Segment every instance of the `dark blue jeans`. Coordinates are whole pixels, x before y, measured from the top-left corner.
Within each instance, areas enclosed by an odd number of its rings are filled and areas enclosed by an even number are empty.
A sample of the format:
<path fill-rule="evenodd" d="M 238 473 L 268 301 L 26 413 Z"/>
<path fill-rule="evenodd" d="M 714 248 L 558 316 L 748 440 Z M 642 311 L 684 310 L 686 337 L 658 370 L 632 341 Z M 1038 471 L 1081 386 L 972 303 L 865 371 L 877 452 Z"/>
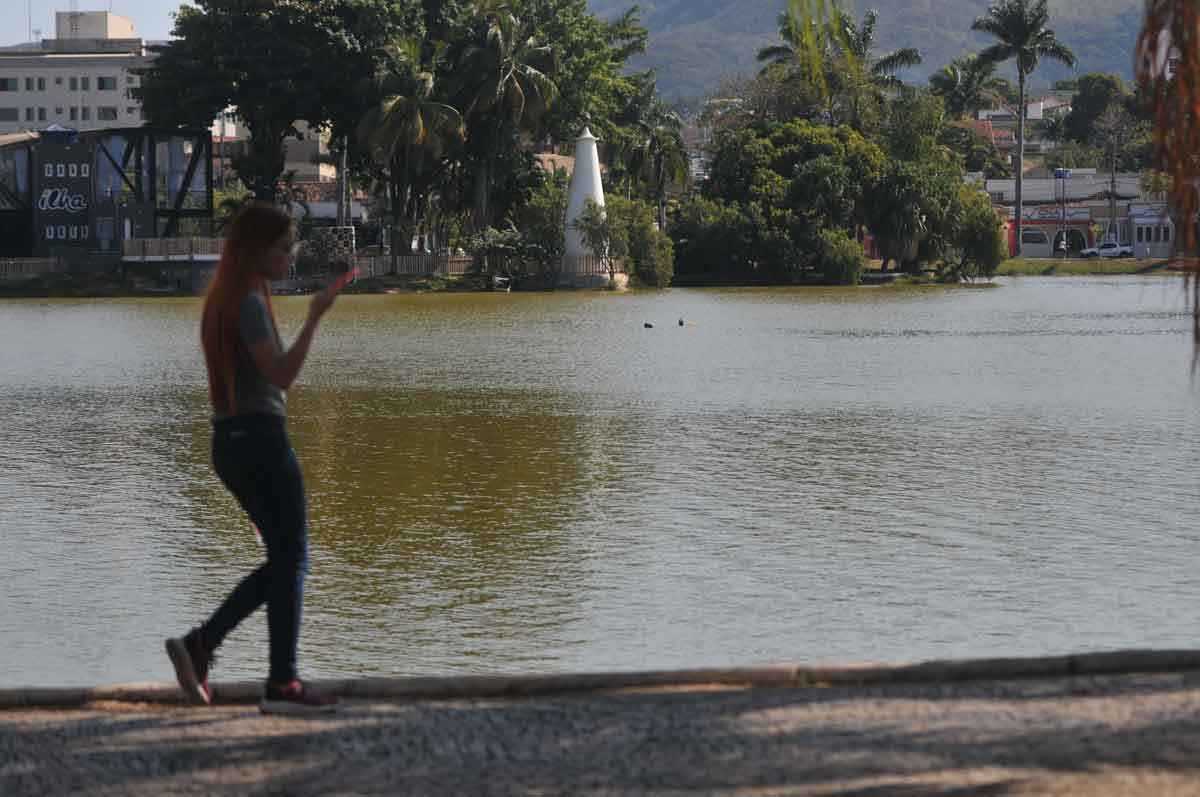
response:
<path fill-rule="evenodd" d="M 239 583 L 201 630 L 202 640 L 210 650 L 216 649 L 228 634 L 263 603 L 267 603 L 270 656 L 270 681 L 286 684 L 297 677 L 296 660 L 302 612 L 304 579 L 307 571 L 307 535 L 306 502 L 299 464 L 286 433 L 284 419 L 273 415 L 242 415 L 214 421 L 212 456 L 216 472 L 258 528 L 267 551 L 267 561 Z"/>

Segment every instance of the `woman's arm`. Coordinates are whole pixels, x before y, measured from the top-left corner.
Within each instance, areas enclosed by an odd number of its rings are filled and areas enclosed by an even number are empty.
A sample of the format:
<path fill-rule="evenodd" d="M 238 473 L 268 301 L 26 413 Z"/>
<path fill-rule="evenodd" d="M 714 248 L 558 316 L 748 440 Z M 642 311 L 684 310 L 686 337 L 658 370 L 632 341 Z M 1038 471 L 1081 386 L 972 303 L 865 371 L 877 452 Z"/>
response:
<path fill-rule="evenodd" d="M 315 331 L 322 316 L 333 304 L 336 294 L 327 289 L 319 292 L 313 296 L 305 323 L 299 335 L 288 350 L 282 350 L 274 336 L 247 346 L 252 359 L 262 375 L 270 383 L 283 390 L 287 390 L 296 379 L 307 357 Z"/>

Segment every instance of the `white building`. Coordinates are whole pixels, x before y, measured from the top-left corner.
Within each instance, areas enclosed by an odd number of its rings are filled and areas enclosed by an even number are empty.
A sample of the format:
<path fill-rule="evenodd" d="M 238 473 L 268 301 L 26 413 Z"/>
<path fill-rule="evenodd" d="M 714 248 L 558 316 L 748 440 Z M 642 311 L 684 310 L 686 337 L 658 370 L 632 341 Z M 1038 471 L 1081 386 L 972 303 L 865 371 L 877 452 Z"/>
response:
<path fill-rule="evenodd" d="M 108 12 L 60 12 L 56 14 L 56 38 L 0 49 L 0 133 L 42 129 L 52 124 L 83 130 L 142 125 L 141 106 L 131 95 L 139 80 L 134 71 L 146 66 L 152 59 L 130 20 Z"/>

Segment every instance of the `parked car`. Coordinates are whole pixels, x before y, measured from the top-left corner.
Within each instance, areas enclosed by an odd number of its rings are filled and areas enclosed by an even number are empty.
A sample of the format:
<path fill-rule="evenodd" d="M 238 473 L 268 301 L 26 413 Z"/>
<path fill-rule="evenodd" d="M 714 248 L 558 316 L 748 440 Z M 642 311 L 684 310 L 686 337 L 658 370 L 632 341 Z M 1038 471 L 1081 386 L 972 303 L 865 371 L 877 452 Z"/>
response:
<path fill-rule="evenodd" d="M 1098 247 L 1085 248 L 1080 251 L 1080 256 L 1087 258 L 1094 258 L 1098 257 L 1107 258 L 1134 257 L 1134 251 L 1132 246 L 1120 244 L 1114 241 L 1106 241 Z"/>

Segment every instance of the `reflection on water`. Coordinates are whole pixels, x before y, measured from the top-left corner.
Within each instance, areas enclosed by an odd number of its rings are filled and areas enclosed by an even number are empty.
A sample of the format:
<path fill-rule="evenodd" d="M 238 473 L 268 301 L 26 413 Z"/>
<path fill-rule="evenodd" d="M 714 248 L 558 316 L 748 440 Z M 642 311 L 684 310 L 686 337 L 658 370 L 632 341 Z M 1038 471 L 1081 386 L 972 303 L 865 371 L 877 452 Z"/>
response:
<path fill-rule="evenodd" d="M 617 296 L 590 294 L 345 297 L 329 317 L 289 406 L 291 434 L 304 469 L 310 500 L 312 558 L 301 659 L 310 676 L 663 667 L 778 660 L 890 659 L 1193 644 L 1197 497 L 1191 478 L 1200 432 L 1188 370 L 1188 323 L 1174 279 L 1018 279 L 991 290 L 722 290 Z M 0 302 L 0 429 L 0 684 L 64 684 L 170 677 L 160 639 L 202 618 L 261 556 L 248 523 L 212 473 L 195 300 Z M 260 613 L 229 638 L 218 677 L 256 677 L 265 669 L 265 618 Z M 304 300 L 276 300 L 284 329 L 299 327 Z"/>

